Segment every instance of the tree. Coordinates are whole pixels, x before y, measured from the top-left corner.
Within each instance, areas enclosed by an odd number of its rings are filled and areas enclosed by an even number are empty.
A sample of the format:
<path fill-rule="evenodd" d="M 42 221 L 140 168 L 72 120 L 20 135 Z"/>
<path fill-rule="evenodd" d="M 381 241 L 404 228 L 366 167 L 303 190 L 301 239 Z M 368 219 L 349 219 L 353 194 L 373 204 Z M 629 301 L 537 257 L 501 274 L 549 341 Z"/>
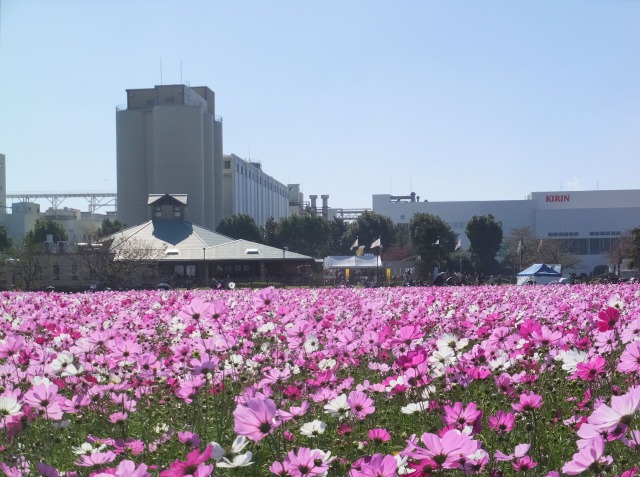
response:
<path fill-rule="evenodd" d="M 53 242 L 66 241 L 68 240 L 68 235 L 65 229 L 59 223 L 46 219 L 37 219 L 32 230 L 28 231 L 25 237 L 25 241 L 31 244 L 42 244 L 47 241 L 49 235 L 53 236 Z"/>
<path fill-rule="evenodd" d="M 10 249 L 12 244 L 12 241 L 9 236 L 6 228 L 4 225 L 0 225 L 0 253 L 6 251 Z"/>
<path fill-rule="evenodd" d="M 260 229 L 256 224 L 253 218 L 246 214 L 236 214 L 228 217 L 222 220 L 216 229 L 216 232 L 235 239 L 242 239 L 254 242 L 261 243 L 262 241 L 262 235 Z"/>
<path fill-rule="evenodd" d="M 113 221 L 107 218 L 102 221 L 101 227 L 98 228 L 96 232 L 97 237 L 100 238 L 106 237 L 113 234 L 121 231 L 125 229 L 126 225 L 122 223 L 117 219 Z"/>
<path fill-rule="evenodd" d="M 335 216 L 334 219 L 328 222 L 331 230 L 331 241 L 329 253 L 333 255 L 348 255 L 352 253 L 351 246 L 353 241 L 350 242 L 349 230 L 349 226 L 344 219 Z"/>
<path fill-rule="evenodd" d="M 500 255 L 503 266 L 510 267 L 520 270 L 524 269 L 538 261 L 538 253 L 540 246 L 540 240 L 535 234 L 534 230 L 530 227 L 523 227 L 513 229 L 508 237 L 504 240 L 500 250 Z"/>
<path fill-rule="evenodd" d="M 471 260 L 477 272 L 488 273 L 492 273 L 496 268 L 496 257 L 501 245 L 503 237 L 502 227 L 496 220 L 492 214 L 480 216 L 473 216 L 467 224 L 465 232 L 470 241 L 470 246 L 469 251 Z"/>
<path fill-rule="evenodd" d="M 288 247 L 291 251 L 314 257 L 323 257 L 328 254 L 331 241 L 331 228 L 328 222 L 321 217 L 312 215 L 302 214 L 304 215 L 293 215 L 280 221 L 277 228 L 277 241 L 284 247 Z"/>
<path fill-rule="evenodd" d="M 22 243 L 14 246 L 10 252 L 13 266 L 16 273 L 17 285 L 26 290 L 31 290 L 38 287 L 41 275 L 42 267 L 42 254 L 43 250 L 42 243 L 37 242 L 32 239 L 28 240 L 25 238 Z"/>
<path fill-rule="evenodd" d="M 613 243 L 608 255 L 611 262 L 614 266 L 614 271 L 619 277 L 623 261 L 631 257 L 633 250 L 633 235 L 629 232 L 625 232 Z"/>
<path fill-rule="evenodd" d="M 424 277 L 436 266 L 442 268 L 451 253 L 454 251 L 457 240 L 457 236 L 446 222 L 439 217 L 428 213 L 416 213 L 411 219 L 409 223 L 409 233 L 413 250 L 415 254 L 420 256 L 422 269 L 421 273 Z"/>
<path fill-rule="evenodd" d="M 564 270 L 573 268 L 581 262 L 581 258 L 571 251 L 571 242 L 559 239 L 540 239 L 539 245 L 538 262 L 548 264 L 560 264 Z"/>
<path fill-rule="evenodd" d="M 263 227 L 260 227 L 261 235 L 261 242 L 266 245 L 280 248 L 277 237 L 277 222 L 273 217 L 269 217 Z"/>
<path fill-rule="evenodd" d="M 363 245 L 367 248 L 376 240 L 380 238 L 381 244 L 385 249 L 394 245 L 395 239 L 395 227 L 392 220 L 389 217 L 369 211 L 365 211 L 355 221 L 350 224 L 346 236 L 348 245 L 351 246 L 357 238 L 359 245 Z"/>
<path fill-rule="evenodd" d="M 632 239 L 630 255 L 631 261 L 631 266 L 637 269 L 640 268 L 640 227 L 632 229 L 631 233 Z"/>
<path fill-rule="evenodd" d="M 109 239 L 96 246 L 96 244 L 89 244 L 79 250 L 84 264 L 89 271 L 89 275 L 103 286 L 115 289 L 129 286 L 142 281 L 151 282 L 155 285 L 160 279 L 158 269 L 159 260 L 164 257 L 165 248 L 155 249 L 148 244 L 131 236 L 115 243 L 113 239 Z"/>

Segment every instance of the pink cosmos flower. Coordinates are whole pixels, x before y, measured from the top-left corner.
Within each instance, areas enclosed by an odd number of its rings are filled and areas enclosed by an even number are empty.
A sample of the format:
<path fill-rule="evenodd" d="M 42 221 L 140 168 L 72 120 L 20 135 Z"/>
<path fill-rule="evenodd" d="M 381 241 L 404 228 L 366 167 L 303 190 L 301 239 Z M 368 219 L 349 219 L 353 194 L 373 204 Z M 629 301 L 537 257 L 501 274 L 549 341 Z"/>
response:
<path fill-rule="evenodd" d="M 289 474 L 293 477 L 311 477 L 325 473 L 329 469 L 329 465 L 321 460 L 320 453 L 307 448 L 298 448 L 296 452 L 290 450 L 287 454 L 288 468 Z M 319 466 L 316 461 L 317 457 L 320 462 Z"/>
<path fill-rule="evenodd" d="M 640 341 L 633 341 L 626 346 L 625 349 L 621 355 L 617 367 L 617 371 L 624 373 L 640 372 Z"/>
<path fill-rule="evenodd" d="M 368 438 L 372 440 L 374 444 L 381 444 L 390 440 L 391 436 L 387 430 L 382 428 L 370 429 L 368 433 Z"/>
<path fill-rule="evenodd" d="M 58 387 L 54 384 L 40 384 L 33 387 L 25 393 L 24 402 L 32 406 L 37 410 L 41 412 L 46 419 L 55 420 L 61 420 L 63 416 L 63 412 L 60 406 L 62 399 L 58 394 Z"/>
<path fill-rule="evenodd" d="M 511 413 L 506 413 L 502 411 L 497 411 L 495 414 L 490 416 L 488 422 L 489 427 L 499 434 L 505 434 L 511 432 L 515 424 L 515 415 Z"/>
<path fill-rule="evenodd" d="M 522 471 L 526 471 L 535 468 L 538 464 L 529 456 L 523 456 L 516 459 L 512 464 L 513 469 L 519 472 Z"/>
<path fill-rule="evenodd" d="M 262 397 L 255 397 L 248 400 L 245 406 L 241 404 L 234 410 L 233 415 L 235 419 L 234 431 L 239 435 L 245 436 L 254 441 L 257 442 L 273 432 L 273 430 L 280 424 L 275 420 L 276 412 L 276 405 L 271 399 Z"/>
<path fill-rule="evenodd" d="M 482 418 L 483 412 L 477 409 L 476 403 L 472 402 L 465 406 L 460 402 L 455 402 L 453 406 L 445 405 L 443 419 L 446 424 L 461 430 L 468 426 L 474 428 L 474 433 L 479 432 L 480 423 Z"/>
<path fill-rule="evenodd" d="M 198 448 L 187 454 L 187 457 L 185 461 L 176 460 L 171 464 L 169 469 L 164 470 L 158 475 L 161 477 L 181 477 L 185 476 L 204 477 L 211 475 L 213 469 L 213 465 L 203 465 L 205 461 L 211 458 L 213 451 L 213 445 L 208 445 L 201 455 Z"/>
<path fill-rule="evenodd" d="M 540 408 L 542 405 L 542 397 L 532 392 L 528 392 L 520 395 L 519 398 L 519 402 L 511 405 L 514 410 L 519 412 L 530 411 L 534 409 Z"/>
<path fill-rule="evenodd" d="M 255 295 L 254 300 L 255 305 L 260 308 L 263 307 L 268 307 L 272 303 L 276 296 L 276 292 L 273 286 L 259 290 Z"/>
<path fill-rule="evenodd" d="M 191 320 L 198 323 L 213 316 L 213 305 L 201 299 L 197 298 L 191 301 L 191 302 L 179 311 L 178 317 L 184 320 Z"/>
<path fill-rule="evenodd" d="M 364 419 L 367 415 L 372 413 L 375 411 L 375 407 L 373 405 L 373 400 L 364 393 L 359 391 L 351 391 L 346 401 L 355 417 L 360 420 Z"/>
<path fill-rule="evenodd" d="M 134 462 L 130 460 L 121 461 L 114 473 L 108 473 L 100 472 L 102 473 L 93 474 L 93 477 L 113 477 L 114 475 L 117 477 L 151 477 L 151 474 L 147 472 L 147 464 L 140 464 L 137 469 Z"/>
<path fill-rule="evenodd" d="M 480 447 L 480 443 L 472 439 L 467 435 L 455 429 L 449 430 L 441 437 L 436 434 L 426 433 L 422 433 L 421 440 L 425 447 L 418 447 L 417 442 L 414 435 L 407 442 L 407 446 L 402 454 L 414 459 L 430 459 L 434 461 L 443 468 L 453 469 L 460 468 L 460 460 L 476 452 Z"/>
<path fill-rule="evenodd" d="M 530 444 L 526 443 L 524 444 L 520 444 L 516 446 L 513 454 L 506 455 L 500 451 L 496 451 L 495 456 L 495 460 L 500 461 L 510 461 L 524 457 L 530 448 Z"/>
<path fill-rule="evenodd" d="M 398 466 L 396 458 L 392 455 L 374 454 L 370 459 L 366 459 L 361 464 L 358 469 L 351 469 L 348 477 L 395 477 L 397 474 L 397 468 Z"/>
<path fill-rule="evenodd" d="M 630 388 L 628 392 L 620 396 L 612 396 L 611 401 L 611 407 L 605 404 L 601 404 L 588 418 L 588 422 L 597 428 L 605 430 L 610 430 L 615 428 L 620 424 L 629 425 L 633 416 L 640 408 L 640 386 Z"/>
<path fill-rule="evenodd" d="M 75 462 L 76 465 L 85 467 L 89 467 L 106 464 L 112 462 L 117 457 L 115 453 L 110 451 L 105 452 L 96 452 L 88 454 L 82 455 L 80 458 L 80 460 Z"/>
<path fill-rule="evenodd" d="M 577 364 L 576 375 L 581 378 L 588 381 L 593 381 L 600 375 L 605 373 L 606 361 L 603 357 L 597 355 L 593 360 L 586 362 Z"/>
<path fill-rule="evenodd" d="M 605 331 L 612 330 L 615 326 L 618 321 L 620 314 L 619 310 L 614 307 L 607 307 L 606 309 L 598 313 L 598 319 L 596 325 L 599 331 Z"/>
<path fill-rule="evenodd" d="M 569 475 L 577 475 L 588 469 L 592 471 L 594 475 L 598 475 L 600 469 L 611 464 L 614 460 L 609 456 L 604 456 L 605 441 L 600 435 L 590 441 L 590 444 L 582 448 L 579 452 L 574 454 L 572 460 L 566 463 L 562 468 L 562 472 Z"/>

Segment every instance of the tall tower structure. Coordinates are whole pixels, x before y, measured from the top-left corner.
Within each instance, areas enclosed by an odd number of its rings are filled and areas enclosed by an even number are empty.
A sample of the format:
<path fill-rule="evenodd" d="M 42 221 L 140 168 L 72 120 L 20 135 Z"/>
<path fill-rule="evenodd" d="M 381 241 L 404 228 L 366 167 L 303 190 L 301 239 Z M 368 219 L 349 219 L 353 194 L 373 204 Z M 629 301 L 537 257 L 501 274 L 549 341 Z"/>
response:
<path fill-rule="evenodd" d="M 150 219 L 146 200 L 149 194 L 188 194 L 189 202 L 186 219 L 194 223 L 214 230 L 221 218 L 222 170 L 222 120 L 215 115 L 215 93 L 207 87 L 192 87 L 180 85 L 162 85 L 147 89 L 127 89 L 127 106 L 116 109 L 117 159 L 117 189 L 118 219 L 130 227 Z"/>
<path fill-rule="evenodd" d="M 0 154 L 0 214 L 6 213 L 6 171 L 5 156 L 4 154 Z"/>

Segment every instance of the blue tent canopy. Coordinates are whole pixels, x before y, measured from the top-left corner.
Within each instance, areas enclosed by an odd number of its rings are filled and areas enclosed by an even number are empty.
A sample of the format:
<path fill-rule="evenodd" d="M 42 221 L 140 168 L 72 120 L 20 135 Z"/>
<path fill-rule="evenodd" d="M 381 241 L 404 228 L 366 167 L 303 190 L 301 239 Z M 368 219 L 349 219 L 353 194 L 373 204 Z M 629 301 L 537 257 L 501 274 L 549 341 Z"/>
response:
<path fill-rule="evenodd" d="M 518 273 L 518 276 L 555 277 L 561 277 L 562 275 L 559 270 L 560 266 L 558 265 L 535 264 L 522 271 Z"/>

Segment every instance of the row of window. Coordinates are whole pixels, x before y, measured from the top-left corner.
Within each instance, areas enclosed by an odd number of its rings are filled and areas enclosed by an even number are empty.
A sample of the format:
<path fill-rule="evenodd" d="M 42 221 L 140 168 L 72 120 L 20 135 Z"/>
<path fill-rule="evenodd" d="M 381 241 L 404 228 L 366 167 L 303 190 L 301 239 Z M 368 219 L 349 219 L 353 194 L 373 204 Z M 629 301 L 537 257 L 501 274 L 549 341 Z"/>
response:
<path fill-rule="evenodd" d="M 599 255 L 608 253 L 616 244 L 619 239 L 617 238 L 596 238 L 564 239 L 560 239 L 561 244 L 564 249 L 573 254 L 580 255 Z"/>
<path fill-rule="evenodd" d="M 547 234 L 550 237 L 575 237 L 579 236 L 579 232 L 551 232 Z M 620 236 L 623 234 L 619 231 L 605 231 L 601 232 L 589 232 L 589 236 Z"/>
<path fill-rule="evenodd" d="M 552 232 L 548 233 L 549 238 L 550 237 L 571 237 L 580 235 L 578 233 L 578 232 Z"/>
<path fill-rule="evenodd" d="M 158 205 L 154 205 L 154 218 L 161 218 L 162 216 L 162 206 Z M 180 218 L 181 216 L 181 209 L 179 205 L 174 205 L 173 208 L 173 217 L 176 218 Z"/>
<path fill-rule="evenodd" d="M 248 167 L 245 175 L 245 167 L 240 165 L 241 164 L 236 164 L 236 172 L 243 176 L 246 175 L 249 179 L 256 180 L 261 186 L 263 182 L 261 177 L 259 177 L 257 173 L 249 171 Z M 266 180 L 265 181 L 268 189 L 275 192 L 284 197 L 288 196 L 285 188 L 279 187 L 275 184 Z M 224 169 L 230 169 L 231 166 L 230 161 L 225 161 Z M 229 162 L 228 167 L 226 166 Z"/>

